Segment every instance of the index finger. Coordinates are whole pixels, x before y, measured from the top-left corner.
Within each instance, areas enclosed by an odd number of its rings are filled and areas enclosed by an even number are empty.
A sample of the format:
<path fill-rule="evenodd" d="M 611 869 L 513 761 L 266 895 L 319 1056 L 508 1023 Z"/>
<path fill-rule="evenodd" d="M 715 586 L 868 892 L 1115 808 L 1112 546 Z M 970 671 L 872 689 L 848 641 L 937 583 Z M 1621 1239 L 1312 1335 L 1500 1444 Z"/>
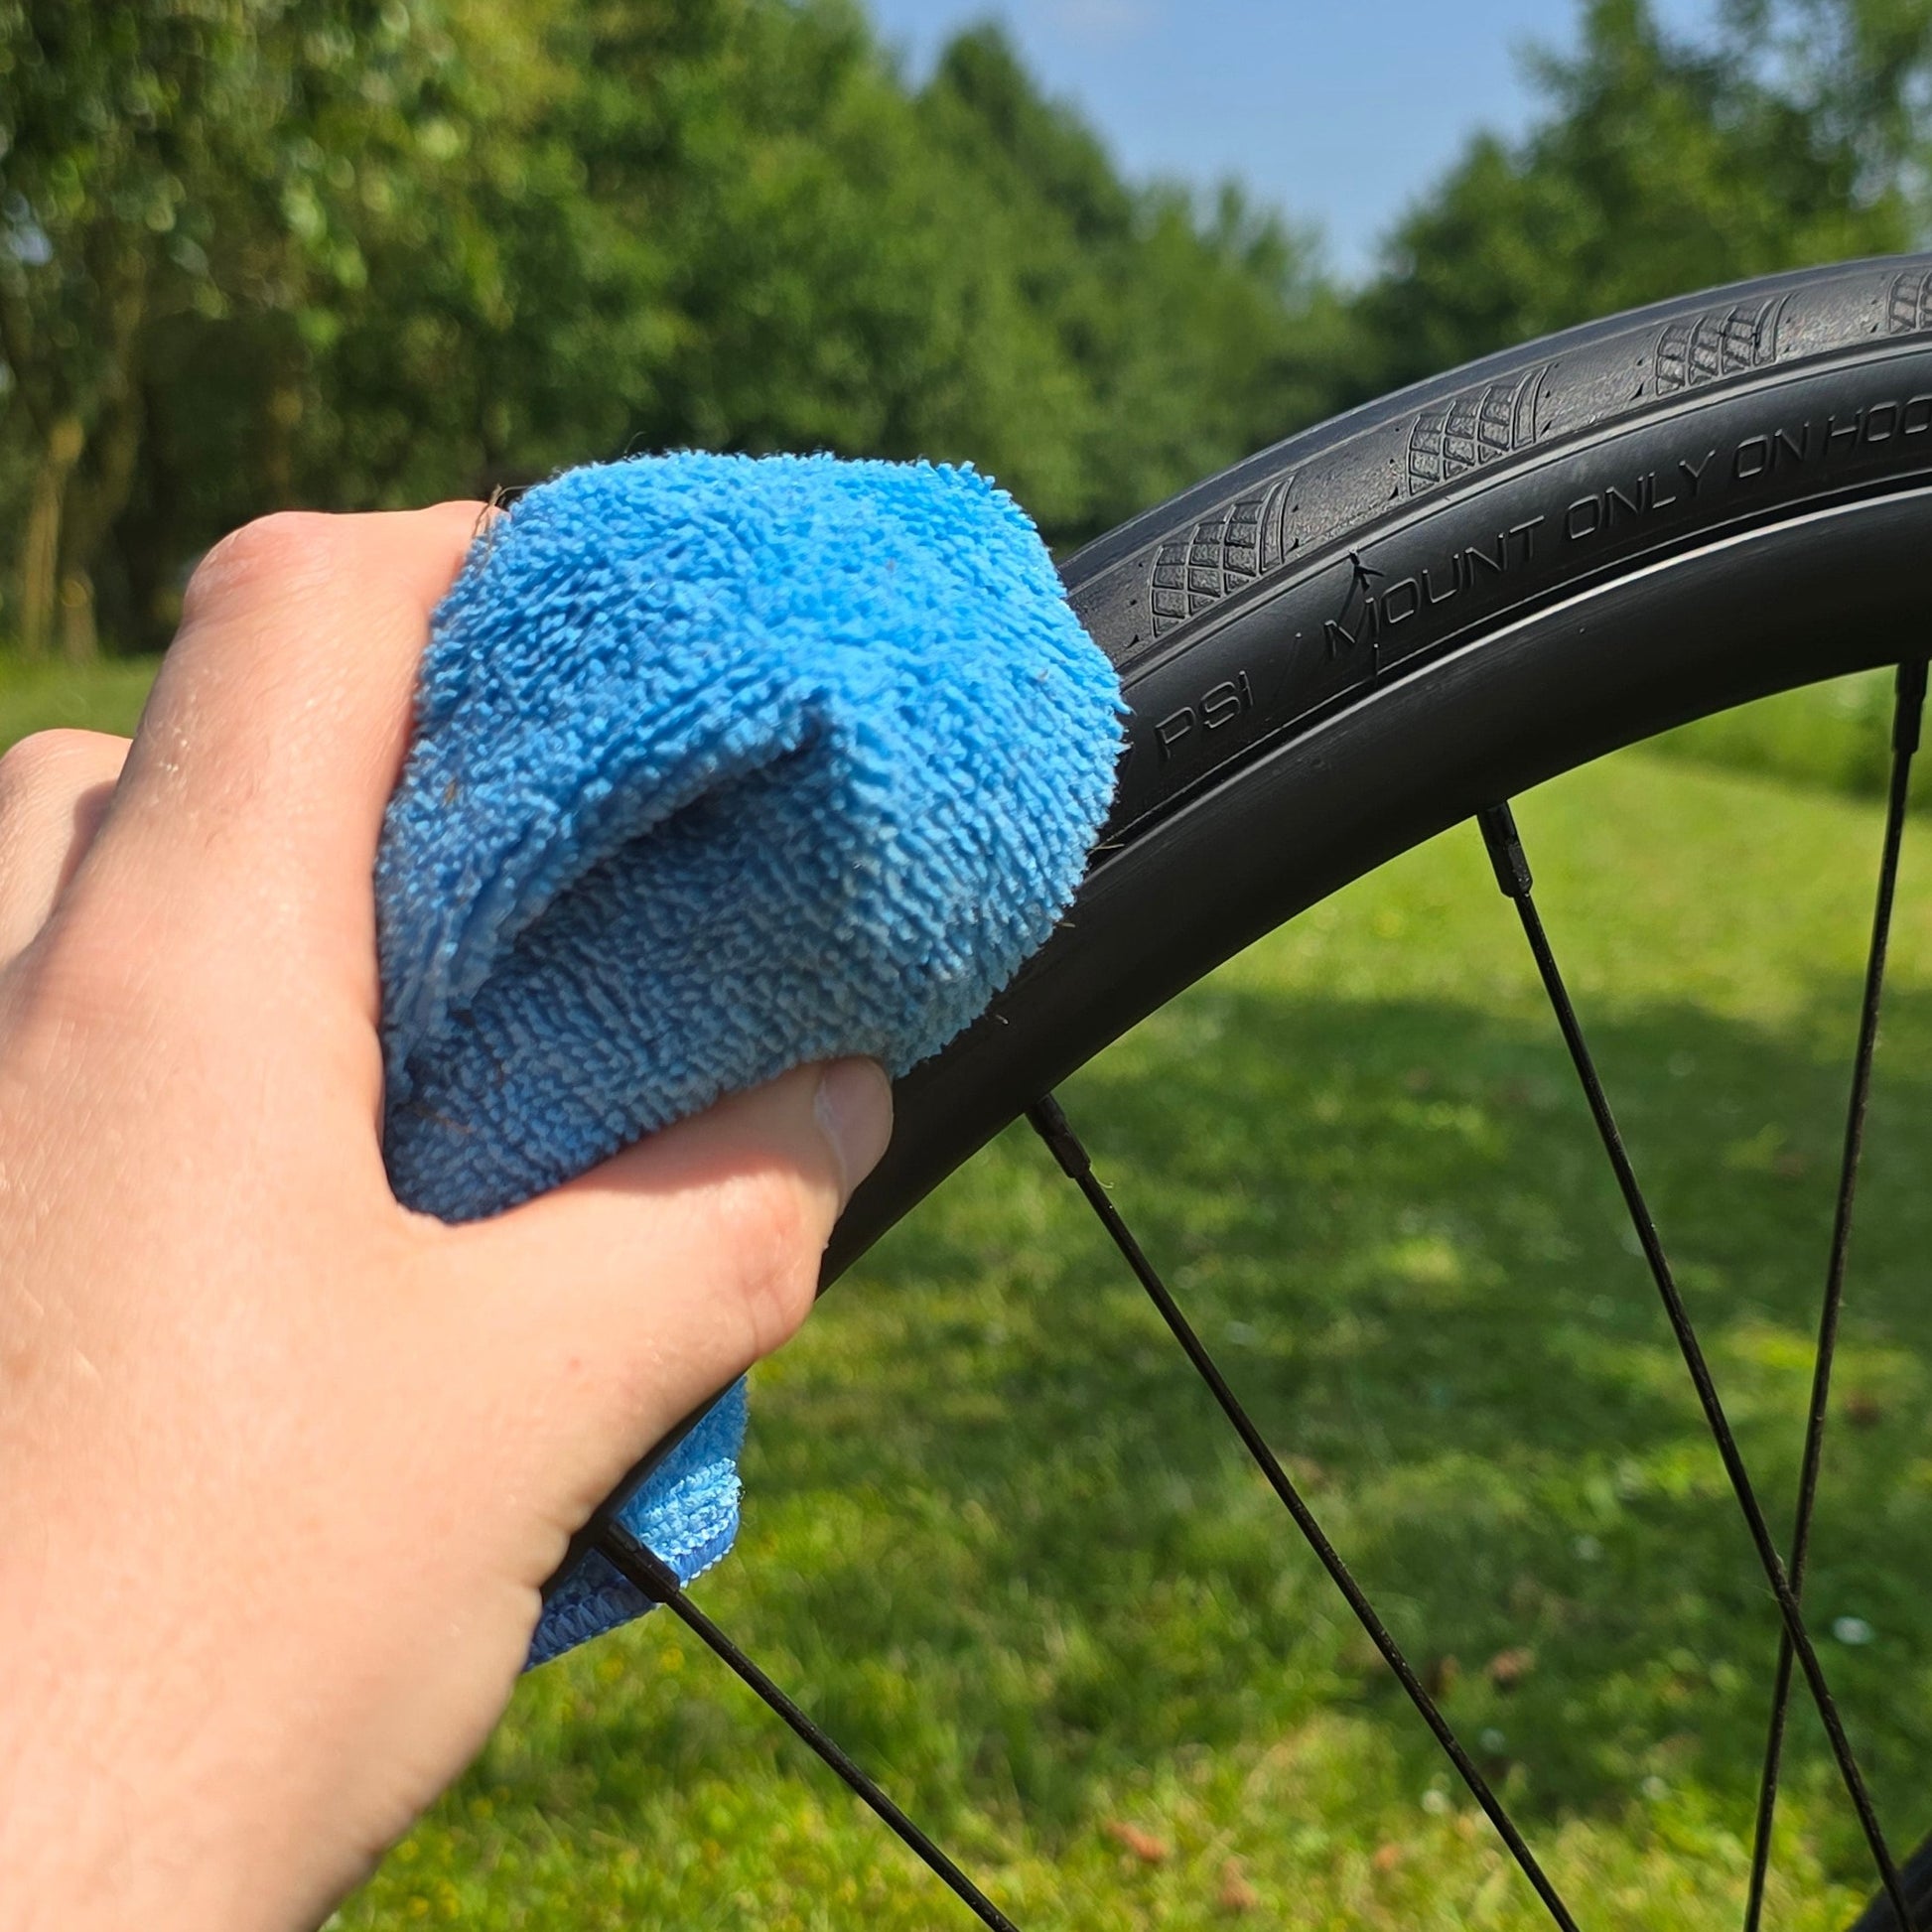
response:
<path fill-rule="evenodd" d="M 464 500 L 414 512 L 345 515 L 282 513 L 247 525 L 210 550 L 191 581 L 183 619 L 134 739 L 114 805 L 86 869 L 146 896 L 161 895 L 163 928 L 212 919 L 288 972 L 304 961 L 355 972 L 372 1012 L 375 992 L 371 878 L 382 815 L 407 747 L 416 679 L 433 610 L 460 571 L 489 508 Z"/>

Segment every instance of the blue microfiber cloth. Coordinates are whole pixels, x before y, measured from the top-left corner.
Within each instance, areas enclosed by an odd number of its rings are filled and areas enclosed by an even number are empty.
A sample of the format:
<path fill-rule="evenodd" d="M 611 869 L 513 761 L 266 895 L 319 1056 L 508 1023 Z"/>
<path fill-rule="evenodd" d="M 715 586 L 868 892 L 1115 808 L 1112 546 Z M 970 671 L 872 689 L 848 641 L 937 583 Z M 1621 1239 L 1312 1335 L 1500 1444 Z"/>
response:
<path fill-rule="evenodd" d="M 688 454 L 580 470 L 530 491 L 484 533 L 435 619 L 419 691 L 417 735 L 385 823 L 377 867 L 389 1176 L 402 1202 L 452 1221 L 490 1215 L 580 1173 L 633 1139 L 807 1060 L 868 1053 L 898 1074 L 963 1029 L 1046 936 L 1070 897 L 1111 794 L 1121 709 L 1116 677 L 1065 605 L 1049 557 L 1022 510 L 970 468 Z M 625 1522 L 687 1582 L 726 1552 L 737 1527 L 742 1386 L 684 1442 L 624 1511 Z M 594 1552 L 551 1598 L 530 1654 L 538 1662 L 648 1607 Z"/>

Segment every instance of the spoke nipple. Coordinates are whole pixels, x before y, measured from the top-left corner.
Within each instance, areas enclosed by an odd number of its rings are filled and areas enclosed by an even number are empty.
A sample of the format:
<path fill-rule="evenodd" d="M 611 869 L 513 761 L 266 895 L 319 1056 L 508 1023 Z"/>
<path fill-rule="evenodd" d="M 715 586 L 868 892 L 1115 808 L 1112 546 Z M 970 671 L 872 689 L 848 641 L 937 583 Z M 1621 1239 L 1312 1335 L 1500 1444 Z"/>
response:
<path fill-rule="evenodd" d="M 1927 685 L 1927 664 L 1924 657 L 1900 662 L 1896 677 L 1896 699 L 1893 724 L 1892 747 L 1895 754 L 1908 757 L 1919 749 L 1921 716 Z"/>
<path fill-rule="evenodd" d="M 682 1586 L 674 1571 L 619 1518 L 614 1516 L 603 1526 L 593 1546 L 641 1593 L 659 1603 L 670 1604 L 682 1596 Z"/>
<path fill-rule="evenodd" d="M 1083 1179 L 1091 1171 L 1091 1160 L 1056 1099 L 1049 1093 L 1027 1110 L 1029 1120 L 1065 1174 L 1076 1181 Z"/>
<path fill-rule="evenodd" d="M 1478 814 L 1478 823 L 1492 864 L 1499 889 L 1506 897 L 1519 900 L 1529 897 L 1532 888 L 1532 875 L 1518 835 L 1509 805 L 1505 802 L 1484 808 Z"/>

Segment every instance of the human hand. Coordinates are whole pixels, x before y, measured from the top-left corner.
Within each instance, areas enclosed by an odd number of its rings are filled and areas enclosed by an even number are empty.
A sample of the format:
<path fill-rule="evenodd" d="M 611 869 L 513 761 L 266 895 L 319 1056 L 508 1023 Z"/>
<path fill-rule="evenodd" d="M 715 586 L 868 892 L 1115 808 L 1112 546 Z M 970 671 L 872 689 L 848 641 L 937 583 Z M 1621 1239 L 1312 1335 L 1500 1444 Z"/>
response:
<path fill-rule="evenodd" d="M 888 1084 L 868 1061 L 802 1069 L 651 1139 L 564 1188 L 491 1221 L 452 1229 L 398 1207 L 383 1174 L 372 866 L 383 805 L 401 764 L 427 617 L 462 563 L 483 506 L 458 502 L 407 515 L 267 518 L 217 546 L 194 577 L 182 625 L 134 741 L 68 732 L 30 740 L 0 762 L 0 1891 L 8 1927 L 281 1928 L 315 1923 L 466 1763 L 502 1710 L 566 1539 L 652 1440 L 797 1327 L 835 1215 L 890 1135 Z"/>

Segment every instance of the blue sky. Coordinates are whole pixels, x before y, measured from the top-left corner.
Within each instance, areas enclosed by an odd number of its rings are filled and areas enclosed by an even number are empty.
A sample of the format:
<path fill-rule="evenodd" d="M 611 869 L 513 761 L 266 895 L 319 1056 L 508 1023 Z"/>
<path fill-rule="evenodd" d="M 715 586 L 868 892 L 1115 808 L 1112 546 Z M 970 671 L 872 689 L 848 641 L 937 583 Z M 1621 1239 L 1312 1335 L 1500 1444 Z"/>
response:
<path fill-rule="evenodd" d="M 1576 10 L 1569 0 L 868 0 L 884 38 L 903 51 L 914 78 L 922 76 L 945 38 L 963 24 L 993 16 L 1003 19 L 1047 91 L 1076 102 L 1132 177 L 1167 174 L 1204 183 L 1235 174 L 1265 199 L 1324 228 L 1331 264 L 1349 274 L 1365 268 L 1375 239 L 1480 125 L 1520 130 L 1533 107 L 1515 53 L 1527 41 L 1569 45 Z M 1676 27 L 1695 29 L 1710 18 L 1714 0 L 1658 0 L 1659 15 Z"/>

